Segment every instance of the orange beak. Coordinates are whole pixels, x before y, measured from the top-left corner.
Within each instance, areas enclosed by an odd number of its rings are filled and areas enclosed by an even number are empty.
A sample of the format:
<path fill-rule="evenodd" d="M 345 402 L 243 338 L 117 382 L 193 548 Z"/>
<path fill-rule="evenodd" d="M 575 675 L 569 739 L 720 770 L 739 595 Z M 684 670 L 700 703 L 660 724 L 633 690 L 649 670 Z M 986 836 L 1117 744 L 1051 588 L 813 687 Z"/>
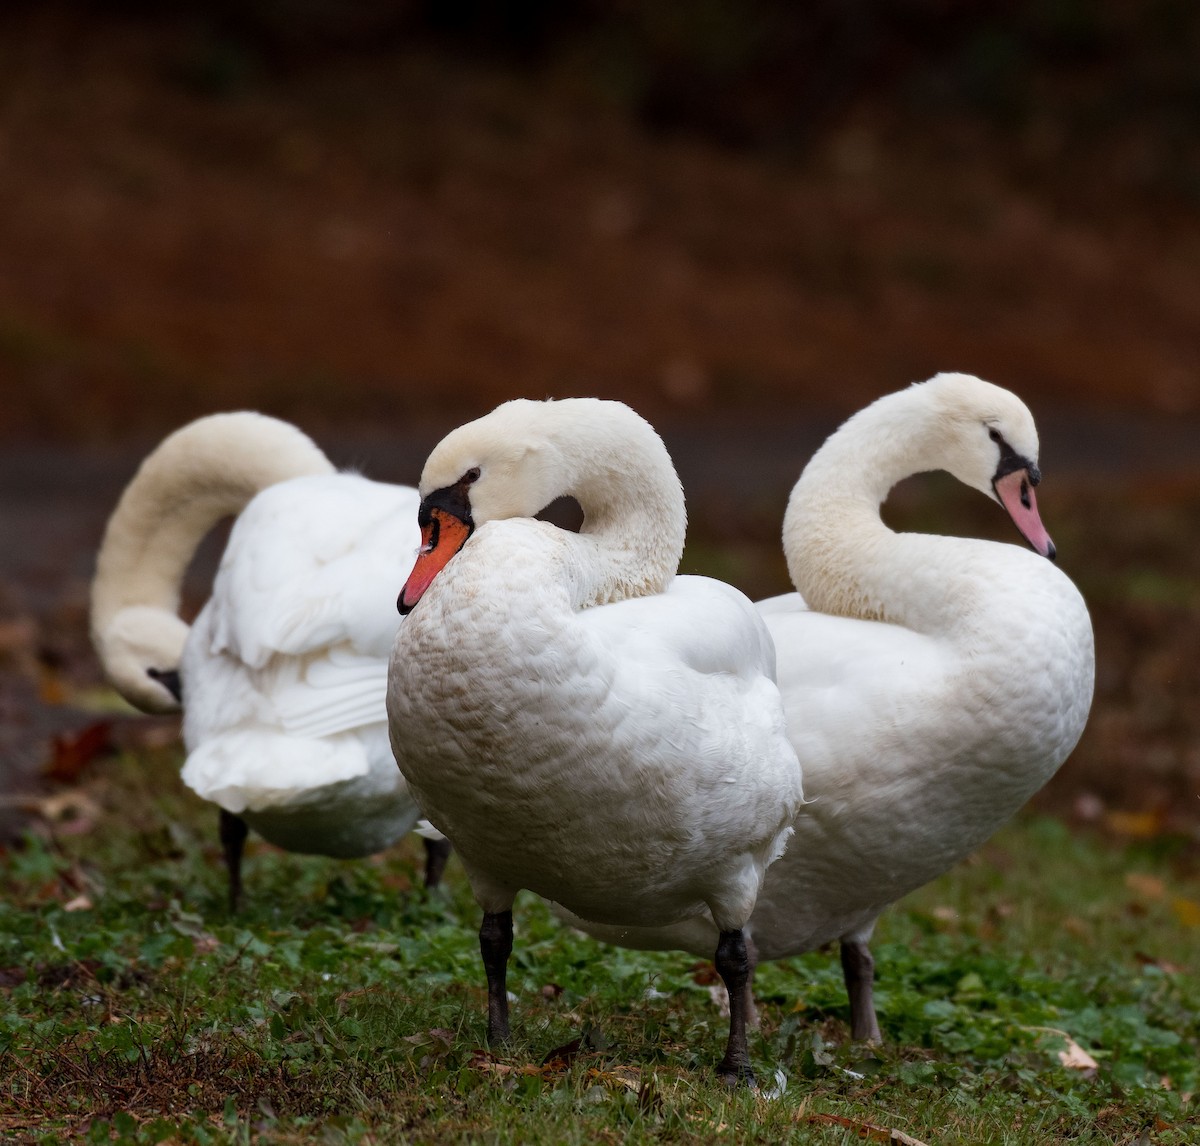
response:
<path fill-rule="evenodd" d="M 473 525 L 442 508 L 434 508 L 429 511 L 429 517 L 422 529 L 422 545 L 415 563 L 397 601 L 397 608 L 401 615 L 408 615 L 435 578 L 463 546 L 473 531 Z"/>

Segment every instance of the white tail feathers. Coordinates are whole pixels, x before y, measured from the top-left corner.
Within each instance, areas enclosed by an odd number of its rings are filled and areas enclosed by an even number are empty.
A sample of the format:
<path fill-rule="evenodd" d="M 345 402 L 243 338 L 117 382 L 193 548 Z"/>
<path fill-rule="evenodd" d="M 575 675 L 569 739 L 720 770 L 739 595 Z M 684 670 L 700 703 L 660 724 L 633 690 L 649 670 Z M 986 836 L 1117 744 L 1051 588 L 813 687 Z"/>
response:
<path fill-rule="evenodd" d="M 334 467 L 316 445 L 295 426 L 258 413 L 240 412 L 208 416 L 188 424 L 166 438 L 142 463 L 110 517 L 99 552 L 91 596 L 91 636 L 109 680 L 126 699 L 143 710 L 157 712 L 177 711 L 179 702 L 171 687 L 157 677 L 176 671 L 189 627 L 178 616 L 180 588 L 186 568 L 202 538 L 220 518 L 239 513 L 259 491 L 278 482 L 301 476 L 334 472 Z"/>

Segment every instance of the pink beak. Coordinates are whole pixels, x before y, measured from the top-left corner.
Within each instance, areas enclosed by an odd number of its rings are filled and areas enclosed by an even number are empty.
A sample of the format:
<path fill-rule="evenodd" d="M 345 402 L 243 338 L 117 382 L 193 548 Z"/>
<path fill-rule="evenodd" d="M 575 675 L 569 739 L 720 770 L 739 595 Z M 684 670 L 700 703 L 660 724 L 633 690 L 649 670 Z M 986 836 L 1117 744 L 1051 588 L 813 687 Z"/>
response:
<path fill-rule="evenodd" d="M 1053 561 L 1056 554 L 1055 547 L 1039 516 L 1032 482 L 1027 469 L 1017 469 L 992 482 L 996 494 L 1020 533 L 1037 553 Z"/>

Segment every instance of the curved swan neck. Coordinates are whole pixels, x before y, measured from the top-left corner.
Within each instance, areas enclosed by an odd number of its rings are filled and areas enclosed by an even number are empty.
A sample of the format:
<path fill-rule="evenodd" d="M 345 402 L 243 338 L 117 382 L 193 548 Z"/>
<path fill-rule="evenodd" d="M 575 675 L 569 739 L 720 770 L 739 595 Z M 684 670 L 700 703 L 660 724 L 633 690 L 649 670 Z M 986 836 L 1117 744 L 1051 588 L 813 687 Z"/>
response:
<path fill-rule="evenodd" d="M 660 592 L 671 582 L 682 556 L 686 527 L 686 511 L 682 487 L 662 439 L 645 420 L 620 403 L 575 398 L 554 403 L 558 432 L 550 431 L 555 444 L 556 494 L 575 497 L 585 515 L 576 543 L 589 551 L 579 602 L 581 607 Z"/>
<path fill-rule="evenodd" d="M 622 403 L 589 397 L 541 401 L 514 399 L 450 433 L 432 451 L 423 470 L 419 491 L 425 500 L 450 490 L 466 501 L 473 524 L 534 517 L 559 497 L 574 497 L 585 514 L 580 534 L 563 534 L 563 551 L 575 556 L 572 596 L 579 607 L 659 592 L 671 581 L 681 557 L 687 521 L 682 488 L 662 439 L 646 421 Z"/>
<path fill-rule="evenodd" d="M 91 627 L 94 644 L 114 685 L 133 703 L 158 712 L 174 707 L 164 688 L 146 676 L 147 668 L 163 672 L 177 668 L 188 629 L 177 616 L 183 576 L 200 540 L 220 518 L 239 512 L 259 491 L 276 482 L 303 475 L 334 472 L 330 462 L 313 442 L 292 425 L 255 413 L 243 412 L 204 417 L 171 434 L 146 458 L 124 492 L 107 525 L 98 555 L 91 597 Z"/>
<path fill-rule="evenodd" d="M 793 583 L 812 609 L 841 615 L 903 623 L 907 620 L 902 573 L 889 564 L 898 557 L 902 540 L 880 519 L 880 507 L 894 485 L 911 475 L 939 467 L 932 451 L 935 426 L 930 407 L 930 393 L 922 385 L 882 397 L 846 421 L 811 459 L 793 490 L 785 513 L 783 535 L 784 549 Z M 922 601 L 922 612 L 927 614 L 929 602 Z"/>

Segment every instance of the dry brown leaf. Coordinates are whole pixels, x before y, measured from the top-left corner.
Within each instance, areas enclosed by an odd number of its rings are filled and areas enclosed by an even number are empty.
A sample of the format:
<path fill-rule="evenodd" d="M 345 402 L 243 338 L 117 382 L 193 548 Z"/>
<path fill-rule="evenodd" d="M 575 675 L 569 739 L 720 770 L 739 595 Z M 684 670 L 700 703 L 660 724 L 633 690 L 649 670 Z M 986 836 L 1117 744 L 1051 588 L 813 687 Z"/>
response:
<path fill-rule="evenodd" d="M 1084 1071 L 1097 1070 L 1100 1064 L 1087 1052 L 1063 1029 L 1048 1027 L 1026 1027 L 1022 1029 L 1052 1036 L 1066 1045 L 1056 1053 L 1060 1062 L 1065 1068 Z"/>
<path fill-rule="evenodd" d="M 1068 1069 L 1083 1070 L 1096 1070 L 1100 1064 L 1072 1039 L 1068 1037 L 1066 1041 L 1066 1047 L 1058 1052 L 1058 1057 L 1063 1066 Z"/>
<path fill-rule="evenodd" d="M 834 1125 L 853 1131 L 858 1138 L 865 1141 L 892 1143 L 902 1146 L 927 1146 L 924 1142 L 896 1128 L 888 1128 L 838 1115 L 817 1113 L 805 1116 L 804 1120 L 811 1124 L 821 1124 Z"/>
<path fill-rule="evenodd" d="M 46 665 L 39 665 L 38 680 L 38 692 L 40 701 L 49 706 L 56 707 L 66 705 L 68 698 L 68 691 L 61 675 Z"/>
<path fill-rule="evenodd" d="M 1125 883 L 1126 887 L 1150 900 L 1161 900 L 1165 894 L 1165 883 L 1161 878 L 1144 873 L 1130 872 L 1125 875 Z"/>
<path fill-rule="evenodd" d="M 60 827 L 67 823 L 84 823 L 88 828 L 100 813 L 98 805 L 81 789 L 73 789 L 46 796 L 40 796 L 31 794 L 0 797 L 0 807 L 14 807 L 30 814 L 36 815 L 48 822 Z"/>
<path fill-rule="evenodd" d="M 1167 974 L 1179 974 L 1187 970 L 1184 966 L 1140 952 L 1134 952 L 1134 959 L 1140 966 L 1153 966 Z"/>
<path fill-rule="evenodd" d="M 584 1043 L 583 1037 L 580 1036 L 550 1050 L 544 1057 L 541 1065 L 548 1068 L 561 1069 L 567 1068 L 579 1053 Z"/>
<path fill-rule="evenodd" d="M 93 723 L 76 733 L 66 733 L 54 737 L 51 760 L 43 772 L 47 778 L 60 783 L 74 783 L 87 766 L 99 756 L 114 751 L 111 735 L 113 722 L 106 720 Z"/>
<path fill-rule="evenodd" d="M 1139 812 L 1110 811 L 1105 814 L 1104 823 L 1109 830 L 1116 834 L 1136 839 L 1144 839 L 1153 838 L 1161 834 L 1163 826 L 1163 816 L 1159 811 Z"/>
<path fill-rule="evenodd" d="M 94 906 L 92 901 L 87 895 L 81 894 L 75 897 L 63 905 L 64 912 L 74 912 L 91 910 Z"/>
<path fill-rule="evenodd" d="M 590 1067 L 586 1073 L 589 1078 L 609 1089 L 624 1089 L 637 1092 L 641 1089 L 642 1083 L 640 1075 L 634 1071 L 630 1077 L 629 1068 L 618 1068 L 611 1070 L 602 1070 Z"/>

